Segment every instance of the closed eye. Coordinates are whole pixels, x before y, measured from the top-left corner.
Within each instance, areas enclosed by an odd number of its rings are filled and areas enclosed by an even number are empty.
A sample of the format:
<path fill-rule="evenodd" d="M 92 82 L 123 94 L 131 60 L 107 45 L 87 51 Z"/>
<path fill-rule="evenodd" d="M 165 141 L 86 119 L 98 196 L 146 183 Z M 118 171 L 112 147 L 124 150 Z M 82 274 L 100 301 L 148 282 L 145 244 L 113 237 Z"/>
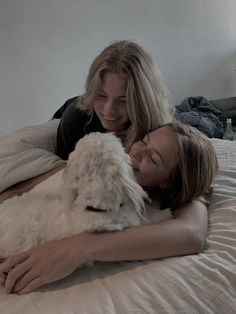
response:
<path fill-rule="evenodd" d="M 162 161 L 160 156 L 155 151 L 151 151 L 153 152 L 150 152 L 149 157 L 152 163 L 153 163 L 157 166 L 159 166 Z"/>
<path fill-rule="evenodd" d="M 123 104 L 126 104 L 127 103 L 125 99 L 119 99 L 119 102 Z"/>
<path fill-rule="evenodd" d="M 99 96 L 98 94 L 99 98 L 104 98 L 108 97 L 104 94 L 99 94 Z"/>
<path fill-rule="evenodd" d="M 153 164 L 158 165 L 157 161 L 156 160 L 154 155 L 156 155 L 154 153 L 150 153 L 149 156 L 150 159 L 152 163 L 155 163 Z"/>

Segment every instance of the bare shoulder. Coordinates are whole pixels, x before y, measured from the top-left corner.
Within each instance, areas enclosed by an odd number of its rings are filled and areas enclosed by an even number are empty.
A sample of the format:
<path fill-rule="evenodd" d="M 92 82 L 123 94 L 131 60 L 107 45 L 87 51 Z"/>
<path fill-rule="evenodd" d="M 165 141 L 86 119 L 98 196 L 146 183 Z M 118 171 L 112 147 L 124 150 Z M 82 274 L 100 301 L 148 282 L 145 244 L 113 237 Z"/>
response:
<path fill-rule="evenodd" d="M 173 215 L 174 215 L 175 218 L 191 220 L 200 219 L 204 219 L 204 220 L 208 218 L 208 213 L 206 205 L 200 200 L 195 200 L 183 205 L 175 210 Z"/>

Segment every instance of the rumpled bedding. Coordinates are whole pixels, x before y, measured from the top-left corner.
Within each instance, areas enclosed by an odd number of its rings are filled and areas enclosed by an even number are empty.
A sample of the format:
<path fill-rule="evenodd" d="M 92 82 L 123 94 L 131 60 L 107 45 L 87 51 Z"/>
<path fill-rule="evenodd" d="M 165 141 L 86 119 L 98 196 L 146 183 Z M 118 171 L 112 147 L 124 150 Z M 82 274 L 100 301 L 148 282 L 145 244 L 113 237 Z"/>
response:
<path fill-rule="evenodd" d="M 168 313 L 172 314 L 181 313 L 195 313 L 234 314 L 236 307 L 236 142 L 217 139 L 212 139 L 219 160 L 220 170 L 219 174 L 215 180 L 215 188 L 209 209 L 209 231 L 205 250 L 197 255 L 167 258 L 159 260 L 105 263 L 97 263 L 92 267 L 79 270 L 75 272 L 67 278 L 46 286 L 30 294 L 21 296 L 15 295 L 5 295 L 4 290 L 0 287 L 0 308 L 1 314 L 37 314 L 41 313 L 60 314 L 83 314 L 106 313 L 110 314 L 139 313 Z M 54 184 L 57 174 L 34 188 L 43 189 L 48 188 L 48 184 Z"/>
<path fill-rule="evenodd" d="M 9 134 L 0 136 L 0 193 L 9 187 L 22 181 L 24 181 L 48 171 L 63 163 L 63 161 L 55 154 L 56 148 L 56 136 L 59 120 L 51 120 L 43 124 L 24 127 Z"/>
<path fill-rule="evenodd" d="M 188 97 L 183 100 L 180 105 L 176 106 L 175 118 L 183 123 L 188 124 L 198 129 L 210 138 L 223 138 L 223 125 L 219 118 L 221 112 L 215 108 L 213 104 L 211 103 L 205 98 L 201 96 L 195 97 Z"/>

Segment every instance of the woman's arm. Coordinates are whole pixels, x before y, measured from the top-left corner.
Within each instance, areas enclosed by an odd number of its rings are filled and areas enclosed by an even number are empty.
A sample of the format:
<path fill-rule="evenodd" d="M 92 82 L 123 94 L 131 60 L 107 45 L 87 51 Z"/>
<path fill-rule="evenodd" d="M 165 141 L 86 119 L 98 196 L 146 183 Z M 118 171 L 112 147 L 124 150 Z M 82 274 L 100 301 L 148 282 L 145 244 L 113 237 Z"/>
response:
<path fill-rule="evenodd" d="M 166 257 L 193 254 L 199 253 L 204 247 L 208 226 L 208 216 L 207 209 L 200 201 L 195 201 L 176 210 L 173 219 L 168 220 L 152 225 L 144 225 L 139 227 L 127 229 L 122 232 L 115 232 L 111 235 L 106 233 L 95 235 L 97 236 L 91 235 L 91 239 L 90 243 L 87 247 L 85 260 L 108 261 L 135 260 L 157 259 Z"/>
<path fill-rule="evenodd" d="M 21 294 L 31 292 L 39 287 L 62 278 L 70 274 L 81 264 L 88 261 L 111 261 L 136 260 L 157 259 L 166 257 L 193 254 L 200 252 L 203 249 L 207 233 L 208 219 L 207 209 L 200 201 L 195 201 L 178 209 L 175 213 L 174 218 L 154 225 L 144 225 L 139 227 L 127 229 L 119 232 L 95 234 L 85 234 L 76 235 L 60 241 L 51 241 L 27 251 L 8 258 L 0 267 L 0 273 L 14 267 L 10 272 L 5 283 L 6 292 L 16 292 Z"/>
<path fill-rule="evenodd" d="M 20 182 L 9 188 L 1 193 L 0 194 L 0 203 L 7 199 L 17 195 L 18 196 L 24 193 L 29 191 L 35 186 L 41 182 L 45 180 L 52 175 L 65 167 L 66 163 L 66 162 L 58 166 L 47 172 L 40 175 L 24 181 Z"/>

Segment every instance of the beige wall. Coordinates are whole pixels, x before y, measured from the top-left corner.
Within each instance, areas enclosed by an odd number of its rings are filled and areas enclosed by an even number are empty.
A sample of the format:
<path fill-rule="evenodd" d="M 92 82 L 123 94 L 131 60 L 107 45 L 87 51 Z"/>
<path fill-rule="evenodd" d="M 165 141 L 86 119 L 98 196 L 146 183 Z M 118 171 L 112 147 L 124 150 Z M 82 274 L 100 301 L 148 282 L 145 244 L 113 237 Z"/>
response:
<path fill-rule="evenodd" d="M 132 39 L 144 46 L 158 64 L 162 72 L 176 105 L 184 98 L 191 95 L 201 95 L 211 99 L 236 95 L 236 56 L 236 0 L 230 0 L 79 0 L 0 0 L 0 135 L 9 132 L 22 126 L 44 122 L 49 119 L 53 112 L 68 98 L 82 92 L 88 68 L 92 60 L 101 49 L 115 39 Z"/>

